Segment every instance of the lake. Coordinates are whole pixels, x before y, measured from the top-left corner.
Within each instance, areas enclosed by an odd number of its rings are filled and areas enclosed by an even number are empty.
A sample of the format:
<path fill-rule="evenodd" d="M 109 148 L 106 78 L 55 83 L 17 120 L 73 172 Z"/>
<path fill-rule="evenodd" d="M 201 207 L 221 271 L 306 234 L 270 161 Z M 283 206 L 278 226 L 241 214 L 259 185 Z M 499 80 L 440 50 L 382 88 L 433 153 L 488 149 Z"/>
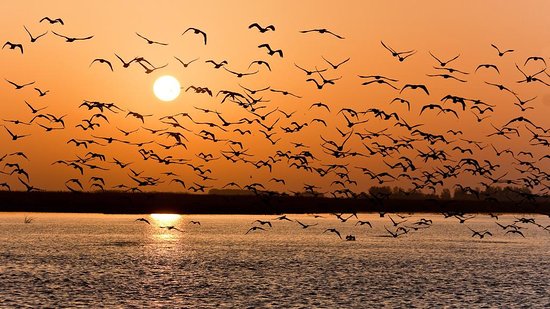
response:
<path fill-rule="evenodd" d="M 414 214 L 398 226 L 421 226 L 412 224 L 423 218 L 434 221 L 429 228 L 414 230 L 395 238 L 384 229 L 396 230 L 389 218 L 402 221 L 396 214 L 358 214 L 359 220 L 368 220 L 374 227 L 355 225 L 358 219 L 353 217 L 344 222 L 329 214 L 321 214 L 322 218 L 316 218 L 311 215 L 286 215 L 290 219 L 314 225 L 304 230 L 296 221 L 272 220 L 277 216 L 237 215 L 130 215 L 23 213 L 0 213 L 0 307 L 86 307 L 255 308 L 266 307 L 289 308 L 381 308 L 412 307 L 423 308 L 446 307 L 512 307 L 541 308 L 550 306 L 550 232 L 542 227 L 550 225 L 550 217 L 540 215 L 500 215 L 498 220 L 482 213 L 462 224 L 455 217 L 446 218 L 441 214 Z M 536 223 L 517 223 L 525 237 L 514 233 L 507 233 L 495 223 L 511 224 L 519 218 L 534 219 Z M 335 233 L 323 231 L 333 227 L 344 237 L 353 234 L 357 241 L 342 241 Z M 473 237 L 469 228 L 478 231 L 488 229 L 494 236 Z M 273 226 L 254 224 L 254 220 L 269 220 Z M 261 226 L 266 230 L 253 230 L 245 234 L 253 226 Z M 23 223 L 25 216 L 34 220 L 28 224 Z M 173 226 L 178 229 L 169 230 L 158 226 Z M 135 220 L 146 218 L 151 224 Z"/>

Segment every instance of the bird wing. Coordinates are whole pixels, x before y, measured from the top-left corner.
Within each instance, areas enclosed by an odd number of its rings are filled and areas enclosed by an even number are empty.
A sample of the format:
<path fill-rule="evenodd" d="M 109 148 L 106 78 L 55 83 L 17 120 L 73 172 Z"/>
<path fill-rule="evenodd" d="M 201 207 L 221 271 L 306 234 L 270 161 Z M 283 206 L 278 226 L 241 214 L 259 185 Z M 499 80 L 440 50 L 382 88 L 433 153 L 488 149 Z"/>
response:
<path fill-rule="evenodd" d="M 387 46 L 385 45 L 383 41 L 381 41 L 382 46 L 393 54 L 395 51 Z"/>
<path fill-rule="evenodd" d="M 57 32 L 53 31 L 51 32 L 60 37 L 66 38 L 64 39 L 68 39 L 68 37 L 64 35 L 56 33 Z"/>

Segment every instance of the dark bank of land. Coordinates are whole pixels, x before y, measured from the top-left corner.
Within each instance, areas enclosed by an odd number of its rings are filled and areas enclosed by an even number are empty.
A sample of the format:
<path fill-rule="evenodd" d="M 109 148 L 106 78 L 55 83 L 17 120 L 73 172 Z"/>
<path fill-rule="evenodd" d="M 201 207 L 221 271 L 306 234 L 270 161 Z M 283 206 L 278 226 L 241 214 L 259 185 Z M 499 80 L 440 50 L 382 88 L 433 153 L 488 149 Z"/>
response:
<path fill-rule="evenodd" d="M 91 193 L 47 192 L 20 192 L 0 191 L 0 211 L 7 212 L 63 212 L 86 213 L 131 214 L 162 213 L 199 214 L 269 214 L 292 213 L 332 213 L 371 212 L 419 212 L 510 213 L 550 213 L 550 199 L 545 199 L 514 201 L 463 200 L 428 199 L 378 198 L 333 198 L 306 196 L 289 196 L 279 195 L 275 196 L 253 195 L 188 194 L 155 192 L 149 193 L 97 192 Z"/>

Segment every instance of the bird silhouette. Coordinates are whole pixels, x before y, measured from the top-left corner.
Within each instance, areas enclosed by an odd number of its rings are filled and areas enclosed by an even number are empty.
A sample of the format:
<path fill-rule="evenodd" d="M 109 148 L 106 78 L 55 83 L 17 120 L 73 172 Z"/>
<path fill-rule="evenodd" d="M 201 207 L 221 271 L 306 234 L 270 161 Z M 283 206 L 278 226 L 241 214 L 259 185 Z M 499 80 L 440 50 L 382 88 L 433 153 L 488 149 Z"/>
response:
<path fill-rule="evenodd" d="M 437 57 L 430 52 L 428 53 L 438 62 L 441 67 L 444 67 L 449 63 L 459 58 L 460 54 L 446 61 L 442 61 Z"/>
<path fill-rule="evenodd" d="M 259 65 L 259 66 L 263 65 L 267 67 L 269 71 L 271 71 L 271 67 L 268 62 L 261 60 L 254 60 L 256 61 L 252 61 L 248 67 L 249 70 L 251 66 L 255 64 Z"/>
<path fill-rule="evenodd" d="M 296 222 L 304 229 L 306 229 L 310 227 L 318 225 L 318 223 L 312 224 L 306 224 L 301 222 L 297 220 L 294 221 Z"/>
<path fill-rule="evenodd" d="M 510 53 L 514 51 L 513 49 L 509 49 L 501 51 L 496 45 L 492 44 L 491 45 L 492 47 L 497 50 L 499 57 L 503 57 L 506 53 Z"/>
<path fill-rule="evenodd" d="M 347 63 L 351 58 L 349 57 L 346 59 L 340 62 L 335 64 L 328 60 L 324 57 L 322 55 L 323 60 L 325 60 L 334 70 L 338 69 L 341 65 Z M 317 71 L 317 73 L 322 73 L 318 71 Z"/>
<path fill-rule="evenodd" d="M 16 90 L 18 90 L 30 85 L 34 84 L 35 82 L 35 81 L 23 84 L 19 85 L 21 84 L 16 84 L 16 83 L 11 81 L 7 79 L 5 79 L 6 81 L 14 86 Z"/>
<path fill-rule="evenodd" d="M 340 36 L 329 30 L 324 28 L 319 28 L 321 29 L 313 29 L 305 30 L 301 30 L 300 33 L 305 33 L 316 32 L 322 34 L 329 34 L 339 39 L 344 39 L 344 37 Z"/>
<path fill-rule="evenodd" d="M 218 63 L 213 60 L 208 60 L 204 63 L 211 63 L 213 64 L 215 69 L 218 69 L 222 67 L 227 64 L 229 63 L 225 60 L 222 61 Z"/>
<path fill-rule="evenodd" d="M 367 225 L 371 228 L 372 228 L 372 224 L 368 221 L 364 221 L 358 220 L 360 221 L 357 221 L 355 225 L 358 226 L 356 225 L 364 226 L 362 225 Z"/>
<path fill-rule="evenodd" d="M 204 41 L 204 45 L 207 45 L 207 34 L 203 31 L 197 28 L 189 27 L 191 28 L 187 28 L 182 34 L 183 35 L 189 31 L 191 31 L 195 34 L 200 35 L 202 36 Z"/>
<path fill-rule="evenodd" d="M 472 237 L 478 236 L 481 239 L 483 239 L 486 235 L 493 236 L 492 233 L 486 230 L 480 231 L 476 231 L 469 227 L 467 228 L 471 231 L 473 232 Z"/>
<path fill-rule="evenodd" d="M 99 58 L 94 59 L 90 64 L 89 66 L 90 68 L 92 64 L 96 62 L 103 63 L 103 64 L 107 64 L 111 71 L 113 71 L 113 67 L 110 61 L 109 61 L 105 59 Z"/>
<path fill-rule="evenodd" d="M 269 55 L 272 56 L 275 54 L 278 54 L 279 56 L 279 57 L 283 58 L 283 51 L 280 49 L 275 49 L 277 50 L 272 49 L 270 45 L 266 43 L 258 45 L 258 48 L 266 48 L 268 52 Z"/>
<path fill-rule="evenodd" d="M 508 230 L 504 233 L 507 234 L 511 233 L 513 234 L 517 234 L 523 237 L 524 238 L 525 238 L 524 234 L 522 234 L 524 233 L 518 230 Z"/>
<path fill-rule="evenodd" d="M 70 37 L 57 33 L 54 31 L 51 32 L 55 34 L 55 35 L 60 37 L 65 38 L 66 42 L 70 43 L 73 42 L 78 41 L 89 40 L 93 38 L 94 37 L 93 35 L 85 37 Z"/>
<path fill-rule="evenodd" d="M 143 39 L 150 45 L 157 44 L 155 45 L 167 46 L 168 44 L 169 43 L 165 43 L 157 41 L 156 41 L 149 39 L 146 37 L 142 35 L 137 32 L 136 31 L 136 35 L 141 38 Z"/>
<path fill-rule="evenodd" d="M 180 62 L 183 66 L 185 68 L 186 68 L 192 63 L 198 60 L 200 59 L 198 58 L 196 58 L 191 60 L 187 62 L 182 61 L 181 59 L 175 56 L 173 57 Z"/>
<path fill-rule="evenodd" d="M 247 230 L 247 233 L 246 231 L 245 235 L 253 231 L 262 230 L 260 231 L 265 231 L 265 229 L 261 227 L 255 226 L 254 226 Z"/>
<path fill-rule="evenodd" d="M 485 68 L 490 69 L 488 68 L 494 69 L 499 75 L 500 73 L 500 71 L 496 65 L 492 64 L 482 64 L 478 65 L 475 71 L 476 72 L 481 68 Z"/>
<path fill-rule="evenodd" d="M 340 232 L 334 228 L 330 228 L 326 229 L 323 233 L 330 232 L 336 234 L 341 240 L 342 238 Z"/>
<path fill-rule="evenodd" d="M 3 50 L 7 45 L 9 49 L 14 49 L 19 48 L 19 52 L 20 51 L 22 55 L 23 53 L 23 46 L 22 44 L 14 43 L 7 41 L 2 47 Z"/>
<path fill-rule="evenodd" d="M 400 91 L 401 94 L 405 89 L 409 88 L 414 90 L 419 88 L 420 89 L 424 91 L 427 95 L 431 95 L 430 94 L 426 86 L 422 84 L 405 84 Z"/>
<path fill-rule="evenodd" d="M 248 26 L 248 29 L 256 28 L 259 32 L 264 33 L 268 31 L 275 31 L 275 26 L 271 24 L 265 27 L 260 26 L 258 23 L 253 23 Z"/>
<path fill-rule="evenodd" d="M 382 41 L 381 42 L 382 46 L 391 53 L 392 56 L 397 58 L 401 63 L 409 57 L 415 54 L 416 52 L 415 50 L 399 51 L 397 51 L 387 45 Z"/>
<path fill-rule="evenodd" d="M 36 90 L 38 93 L 40 97 L 42 97 L 46 95 L 49 91 L 49 90 L 42 91 L 41 89 L 35 87 L 34 90 Z"/>
<path fill-rule="evenodd" d="M 119 55 L 115 53 L 115 55 L 122 63 L 123 64 L 123 68 L 128 68 L 131 64 L 132 62 L 136 61 L 136 58 L 133 59 L 128 62 L 125 62 Z"/>
<path fill-rule="evenodd" d="M 546 68 L 546 62 L 544 58 L 539 56 L 531 56 L 527 58 L 524 64 L 525 67 L 529 61 L 542 61 Z"/>
<path fill-rule="evenodd" d="M 49 17 L 45 16 L 47 17 L 44 17 L 39 21 L 40 23 L 44 21 L 46 21 L 50 23 L 50 24 L 54 24 L 58 23 L 62 25 L 64 25 L 64 23 L 62 19 L 61 18 L 57 18 L 53 19 Z"/>
<path fill-rule="evenodd" d="M 5 125 L 4 127 L 5 129 L 11 137 L 13 142 L 14 141 L 15 141 L 22 138 L 30 136 L 30 134 L 22 135 L 13 134 Z"/>
<path fill-rule="evenodd" d="M 38 39 L 42 37 L 48 33 L 48 31 L 45 32 L 35 37 L 31 34 L 31 33 L 27 28 L 26 26 L 23 26 L 25 30 L 29 36 L 30 38 L 30 42 L 33 43 L 37 41 Z"/>

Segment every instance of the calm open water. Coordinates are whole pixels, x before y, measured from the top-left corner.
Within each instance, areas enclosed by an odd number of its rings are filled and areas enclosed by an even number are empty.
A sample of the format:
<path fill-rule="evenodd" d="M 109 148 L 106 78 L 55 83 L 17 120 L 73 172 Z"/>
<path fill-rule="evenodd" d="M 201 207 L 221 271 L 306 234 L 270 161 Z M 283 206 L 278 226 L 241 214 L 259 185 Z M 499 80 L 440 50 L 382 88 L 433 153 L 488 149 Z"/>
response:
<path fill-rule="evenodd" d="M 550 308 L 550 232 L 532 224 L 522 224 L 525 237 L 504 233 L 488 215 L 480 215 L 460 225 L 456 218 L 444 219 L 441 214 L 420 214 L 407 219 L 409 224 L 425 217 L 434 221 L 432 227 L 395 238 L 390 237 L 383 226 L 393 227 L 388 217 L 380 218 L 378 214 L 359 214 L 359 219 L 370 221 L 374 227 L 354 226 L 358 219 L 353 218 L 344 223 L 329 214 L 316 219 L 308 215 L 287 215 L 304 223 L 317 225 L 303 230 L 296 222 L 274 221 L 275 216 L 237 215 L 152 216 L 84 214 L 0 213 L 0 307 L 129 307 L 210 308 L 214 307 L 253 308 L 263 307 L 304 308 L 488 307 Z M 532 215 L 501 215 L 498 222 L 508 224 L 520 217 L 534 218 L 539 225 L 547 226 L 550 222 L 548 216 Z M 256 219 L 271 220 L 273 227 L 245 234 Z M 326 228 L 336 228 L 344 235 L 355 234 L 357 241 L 342 241 L 333 233 L 322 233 Z M 477 230 L 488 229 L 495 236 L 481 239 L 471 237 L 472 233 L 467 226 Z M 158 225 L 174 225 L 184 232 L 161 229 Z M 152 225 L 134 220 L 141 217 L 149 219 Z M 29 224 L 23 223 L 25 215 L 35 219 Z M 200 221 L 201 225 L 191 224 L 191 220 Z"/>

